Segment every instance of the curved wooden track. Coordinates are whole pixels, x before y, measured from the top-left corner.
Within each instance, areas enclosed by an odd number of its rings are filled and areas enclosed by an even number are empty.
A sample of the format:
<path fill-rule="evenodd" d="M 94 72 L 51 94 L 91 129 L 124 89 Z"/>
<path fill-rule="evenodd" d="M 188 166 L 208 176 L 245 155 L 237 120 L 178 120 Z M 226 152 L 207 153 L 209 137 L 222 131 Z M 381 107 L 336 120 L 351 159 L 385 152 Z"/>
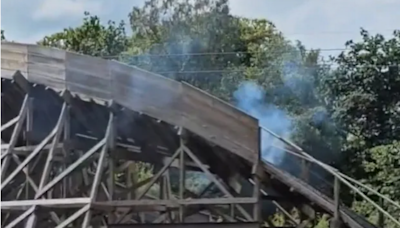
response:
<path fill-rule="evenodd" d="M 3 42 L 1 48 L 1 78 L 8 80 L 15 80 L 15 73 L 19 71 L 31 85 L 37 85 L 45 87 L 57 92 L 68 91 L 73 95 L 85 101 L 91 101 L 97 104 L 105 104 L 114 103 L 133 111 L 184 129 L 208 142 L 212 145 L 223 149 L 242 159 L 243 165 L 251 173 L 251 166 L 259 160 L 260 131 L 257 120 L 232 106 L 202 91 L 187 84 L 175 81 L 147 71 L 117 62 L 35 45 Z M 317 207 L 330 214 L 335 214 L 335 205 L 333 201 L 304 182 L 277 168 L 267 163 L 263 163 L 259 172 L 253 170 L 253 174 L 257 173 L 262 177 L 261 182 L 276 182 L 276 186 L 284 186 L 296 194 L 303 199 L 314 203 Z M 348 227 L 360 228 L 365 227 L 375 227 L 353 212 L 341 206 L 340 212 L 341 218 Z M 273 181 L 269 180 L 271 176 L 275 177 Z"/>
<path fill-rule="evenodd" d="M 176 126 L 182 126 L 204 138 L 248 160 L 254 160 L 258 152 L 258 124 L 257 120 L 208 94 L 189 85 L 175 81 L 147 71 L 120 63 L 50 48 L 46 48 L 34 45 L 11 43 L 2 43 L 2 65 L 1 72 L 2 78 L 11 78 L 18 69 L 31 83 L 42 84 L 57 90 L 66 90 L 84 97 L 106 101 L 112 100 L 134 111 L 145 113 L 155 118 L 160 119 Z"/>

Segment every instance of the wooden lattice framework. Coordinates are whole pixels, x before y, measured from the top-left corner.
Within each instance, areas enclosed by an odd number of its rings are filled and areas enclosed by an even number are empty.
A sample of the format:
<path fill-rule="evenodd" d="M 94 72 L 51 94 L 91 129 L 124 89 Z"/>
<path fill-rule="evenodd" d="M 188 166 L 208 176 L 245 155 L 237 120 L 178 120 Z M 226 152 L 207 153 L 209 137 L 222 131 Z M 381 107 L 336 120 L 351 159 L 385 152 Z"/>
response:
<path fill-rule="evenodd" d="M 204 164 L 205 158 L 190 148 L 202 143 L 183 128 L 175 128 L 143 114 L 134 113 L 111 101 L 104 104 L 91 104 L 97 107 L 96 112 L 101 114 L 86 115 L 82 113 L 81 100 L 65 90 L 59 93 L 37 85 L 33 87 L 19 71 L 14 75 L 14 81 L 3 80 L 4 90 L 10 89 L 21 92 L 22 101 L 18 115 L 2 126 L 3 139 L 9 138 L 2 148 L 2 201 L 3 227 L 14 227 L 24 221 L 27 227 L 67 227 L 71 224 L 84 227 L 99 227 L 111 224 L 142 223 L 171 223 L 184 222 L 187 217 L 194 214 L 203 214 L 201 220 L 212 223 L 222 218 L 227 222 L 239 221 L 254 224 L 259 222 L 259 183 L 254 186 L 254 194 L 248 197 L 237 197 L 223 180 L 210 170 L 210 165 Z M 129 137 L 120 127 L 136 127 L 125 122 L 133 120 L 147 126 L 140 130 L 156 125 L 158 133 L 170 134 L 171 140 L 167 141 L 169 148 L 173 148 L 173 153 L 168 150 L 148 152 L 139 151 L 133 143 L 122 144 L 119 139 Z M 210 181 L 209 187 L 202 189 L 202 193 L 197 194 L 185 189 L 186 170 L 194 170 L 202 172 Z M 139 162 L 151 162 L 155 169 L 153 175 L 146 179 L 135 183 L 133 164 Z M 46 116 L 46 108 L 52 105 L 59 106 L 59 112 L 55 121 L 49 116 L 47 121 L 36 124 L 31 122 L 40 120 L 37 116 Z M 173 168 L 179 172 L 178 194 L 171 194 L 171 179 L 168 171 Z M 40 92 L 46 92 L 48 97 L 56 103 L 35 107 L 35 103 L 50 102 L 43 99 L 35 102 Z M 145 196 L 154 184 L 158 184 L 160 195 L 156 200 Z M 213 186 L 217 188 L 221 194 L 216 197 L 201 197 Z M 151 130 L 139 133 L 151 138 Z M 245 210 L 242 205 L 254 205 L 252 210 Z M 127 180 L 120 181 L 116 174 L 122 174 Z M 84 125 L 93 124 L 83 130 L 78 126 L 82 123 Z M 40 138 L 44 133 L 45 129 L 50 129 L 46 137 Z M 13 105 L 18 105 L 18 97 L 14 96 Z M 96 133 L 83 136 L 84 131 Z M 48 126 L 38 126 L 43 124 L 54 125 L 52 129 Z M 227 207 L 222 205 L 228 205 L 230 215 L 226 214 Z M 96 120 L 90 122 L 85 119 L 91 118 Z M 147 142 L 143 142 L 142 148 L 146 147 Z M 108 120 L 102 122 L 102 116 Z M 10 137 L 6 137 L 8 129 Z M 3 110 L 9 108 L 4 105 Z M 154 139 L 154 143 L 161 139 Z M 223 206 L 220 208 L 213 205 Z"/>

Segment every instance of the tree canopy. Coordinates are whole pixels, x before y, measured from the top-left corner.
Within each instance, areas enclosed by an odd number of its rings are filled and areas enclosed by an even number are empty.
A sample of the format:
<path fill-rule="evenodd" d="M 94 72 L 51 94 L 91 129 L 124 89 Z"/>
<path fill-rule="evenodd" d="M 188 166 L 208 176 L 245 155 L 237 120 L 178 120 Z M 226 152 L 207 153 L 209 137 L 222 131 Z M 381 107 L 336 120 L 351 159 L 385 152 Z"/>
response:
<path fill-rule="evenodd" d="M 123 20 L 117 25 L 114 21 L 109 21 L 107 25 L 103 25 L 98 16 L 92 16 L 89 12 L 85 12 L 82 25 L 75 28 L 67 28 L 62 31 L 45 37 L 41 41 L 37 42 L 41 45 L 55 47 L 88 55 L 110 57 L 117 56 L 127 49 L 128 39 L 126 35 Z"/>

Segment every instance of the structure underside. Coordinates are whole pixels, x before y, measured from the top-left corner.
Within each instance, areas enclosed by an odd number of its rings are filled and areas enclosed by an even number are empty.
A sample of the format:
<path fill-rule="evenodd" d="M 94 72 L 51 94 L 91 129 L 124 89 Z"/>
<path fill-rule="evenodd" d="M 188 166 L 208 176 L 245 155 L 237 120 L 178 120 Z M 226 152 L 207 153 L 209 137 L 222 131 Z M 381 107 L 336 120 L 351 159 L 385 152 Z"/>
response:
<path fill-rule="evenodd" d="M 143 114 L 130 111 L 112 102 L 100 103 L 82 100 L 66 91 L 57 92 L 40 85 L 31 85 L 22 77 L 17 80 L 2 80 L 2 227 L 19 227 L 25 224 L 29 227 L 68 227 L 89 226 L 98 227 L 114 224 L 173 223 L 184 222 L 188 223 L 245 222 L 245 227 L 252 227 L 258 219 L 258 196 L 250 191 L 248 195 L 241 196 L 230 186 L 232 181 L 239 182 L 251 178 L 252 167 L 247 163 L 216 146 L 211 145 L 182 128 L 171 126 L 160 120 L 153 119 Z M 240 178 L 237 174 L 238 169 L 242 170 Z"/>
<path fill-rule="evenodd" d="M 267 180 L 260 164 L 252 164 L 225 150 L 208 142 L 186 130 L 129 110 L 112 102 L 96 102 L 92 100 L 84 100 L 66 91 L 55 91 L 44 86 L 31 84 L 21 74 L 16 73 L 14 80 L 2 79 L 2 172 L 2 227 L 126 227 L 130 224 L 136 227 L 147 227 L 151 224 L 157 225 L 185 224 L 191 227 L 259 227 L 262 222 L 275 212 L 276 206 L 286 213 L 289 220 L 293 220 L 288 212 L 298 206 L 299 210 L 305 213 L 301 221 L 287 221 L 294 224 L 310 222 L 315 215 L 315 211 L 305 205 L 301 197 L 297 196 L 277 181 L 274 185 L 281 194 L 267 195 L 268 188 L 260 192 L 260 179 Z"/>

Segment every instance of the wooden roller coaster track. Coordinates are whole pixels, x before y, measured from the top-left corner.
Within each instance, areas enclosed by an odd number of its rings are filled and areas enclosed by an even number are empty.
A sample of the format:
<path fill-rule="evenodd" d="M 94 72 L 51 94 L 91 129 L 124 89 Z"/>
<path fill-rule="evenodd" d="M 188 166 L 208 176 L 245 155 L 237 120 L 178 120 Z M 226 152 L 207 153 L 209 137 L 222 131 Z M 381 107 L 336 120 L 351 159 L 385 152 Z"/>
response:
<path fill-rule="evenodd" d="M 361 184 L 310 156 L 292 143 L 259 126 L 258 120 L 228 104 L 188 84 L 176 81 L 121 63 L 40 46 L 3 42 L 1 47 L 2 109 L 1 200 L 2 227 L 142 227 L 159 226 L 182 227 L 259 227 L 269 223 L 269 217 L 275 208 L 283 213 L 288 223 L 293 227 L 310 227 L 320 213 L 331 214 L 331 227 L 383 227 L 384 218 L 400 226 L 399 221 L 367 197 L 356 185 Z M 296 175 L 262 160 L 260 154 L 260 137 L 262 130 L 284 143 L 288 155 L 298 159 L 294 164 L 302 175 Z M 380 213 L 379 223 L 375 225 L 343 205 L 340 200 L 340 189 L 344 186 L 349 187 L 373 205 Z M 310 184 L 310 164 L 320 167 L 332 176 L 334 181 L 333 196 Z M 189 189 L 187 176 L 198 174 L 205 184 L 203 188 Z M 138 180 L 138 167 L 148 167 L 142 164 L 151 164 L 152 175 Z M 295 207 L 299 216 L 293 217 L 290 212 Z M 384 200 L 400 208 L 395 202 L 382 196 Z"/>

